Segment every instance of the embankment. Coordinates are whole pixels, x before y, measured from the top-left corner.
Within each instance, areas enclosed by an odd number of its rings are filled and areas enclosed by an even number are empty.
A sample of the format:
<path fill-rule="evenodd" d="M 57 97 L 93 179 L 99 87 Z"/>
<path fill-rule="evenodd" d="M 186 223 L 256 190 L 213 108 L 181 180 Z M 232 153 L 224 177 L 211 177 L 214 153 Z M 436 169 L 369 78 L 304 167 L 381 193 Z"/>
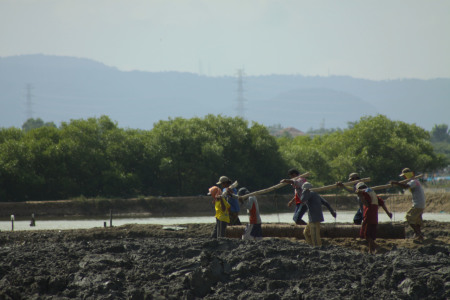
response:
<path fill-rule="evenodd" d="M 111 210 L 114 215 L 121 216 L 197 216 L 214 214 L 214 209 L 209 196 L 201 196 L 189 197 L 153 197 L 126 199 L 86 199 L 51 201 L 4 202 L 0 202 L 0 218 L 8 218 L 13 214 L 17 217 L 29 217 L 33 212 L 36 216 L 49 218 L 58 217 L 101 216 L 108 215 Z M 257 196 L 261 213 L 291 212 L 294 208 L 286 206 L 293 194 L 270 194 Z M 426 212 L 450 212 L 450 192 L 426 192 L 427 203 Z M 356 210 L 358 206 L 355 195 L 322 195 L 336 210 Z M 411 205 L 411 194 L 380 194 L 385 200 L 388 207 L 391 211 L 406 211 Z"/>

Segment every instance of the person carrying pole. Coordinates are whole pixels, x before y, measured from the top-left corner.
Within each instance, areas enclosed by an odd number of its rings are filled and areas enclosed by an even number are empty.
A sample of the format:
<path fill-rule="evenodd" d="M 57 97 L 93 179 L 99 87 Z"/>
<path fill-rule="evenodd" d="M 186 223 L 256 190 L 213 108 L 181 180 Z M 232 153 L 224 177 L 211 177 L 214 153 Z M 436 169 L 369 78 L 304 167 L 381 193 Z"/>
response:
<path fill-rule="evenodd" d="M 404 189 L 409 189 L 412 194 L 412 206 L 407 212 L 405 217 L 408 223 L 414 231 L 414 239 L 421 241 L 423 241 L 424 237 L 421 231 L 421 227 L 423 224 L 422 215 L 424 211 L 425 207 L 426 198 L 422 187 L 419 180 L 414 178 L 414 172 L 408 168 L 404 168 L 399 176 L 400 176 L 406 179 L 412 179 L 405 183 L 402 183 L 398 181 L 390 181 L 391 184 L 399 186 Z"/>
<path fill-rule="evenodd" d="M 392 219 L 392 215 L 386 207 L 382 198 L 378 197 L 376 193 L 372 189 L 368 188 L 364 182 L 361 182 L 356 185 L 356 192 L 359 196 L 363 204 L 363 220 L 361 226 L 360 233 L 360 237 L 366 239 L 368 243 L 369 249 L 369 253 L 374 254 L 376 249 L 378 246 L 375 241 L 376 239 L 378 223 L 378 207 L 382 206 L 388 216 Z"/>
<path fill-rule="evenodd" d="M 230 226 L 237 225 L 241 225 L 241 223 L 239 217 L 240 208 L 239 203 L 237 197 L 237 192 L 236 188 L 232 185 L 232 181 L 226 176 L 221 176 L 216 184 L 219 185 L 222 189 L 222 194 L 230 205 L 229 213 L 230 215 Z"/>
<path fill-rule="evenodd" d="M 302 203 L 307 206 L 308 210 L 308 216 L 309 220 L 307 225 L 303 231 L 306 242 L 312 246 L 317 247 L 323 246 L 322 245 L 320 233 L 320 223 L 324 221 L 322 209 L 322 205 L 327 207 L 333 217 L 336 218 L 336 212 L 331 208 L 330 204 L 317 193 L 311 190 L 312 186 L 310 182 L 305 182 L 302 186 L 302 190 L 301 199 Z"/>
<path fill-rule="evenodd" d="M 301 177 L 297 178 L 301 173 L 296 169 L 288 169 L 288 175 L 291 179 L 282 179 L 279 183 L 286 183 L 291 184 L 295 191 L 294 197 L 288 202 L 288 207 L 291 207 L 295 202 L 296 206 L 295 211 L 293 217 L 294 222 L 298 225 L 307 225 L 302 219 L 303 215 L 307 212 L 307 206 L 303 204 L 300 199 L 302 192 L 302 185 L 306 182 L 306 178 Z"/>
<path fill-rule="evenodd" d="M 262 234 L 261 219 L 260 215 L 258 202 L 256 196 L 250 196 L 244 200 L 242 196 L 250 193 L 246 187 L 241 187 L 238 192 L 239 200 L 242 206 L 247 209 L 249 216 L 249 224 L 247 224 L 244 234 L 242 236 L 242 240 L 257 239 L 262 239 Z"/>
<path fill-rule="evenodd" d="M 362 225 L 361 224 L 363 220 L 363 204 L 361 200 L 359 194 L 357 197 L 357 202 L 358 200 L 359 207 L 353 219 L 354 224 L 358 225 Z M 343 188 L 349 192 L 354 193 L 356 190 L 357 181 L 354 185 L 353 188 L 345 186 L 342 182 L 337 182 L 336 185 Z M 354 173 L 349 174 L 348 181 L 353 181 L 361 179 L 358 173 L 354 172 Z"/>
<path fill-rule="evenodd" d="M 225 237 L 226 231 L 227 226 L 230 221 L 229 212 L 230 205 L 228 203 L 224 198 L 219 187 L 214 186 L 209 189 L 208 195 L 212 196 L 216 214 L 215 213 L 216 222 L 211 238 L 216 238 Z"/>

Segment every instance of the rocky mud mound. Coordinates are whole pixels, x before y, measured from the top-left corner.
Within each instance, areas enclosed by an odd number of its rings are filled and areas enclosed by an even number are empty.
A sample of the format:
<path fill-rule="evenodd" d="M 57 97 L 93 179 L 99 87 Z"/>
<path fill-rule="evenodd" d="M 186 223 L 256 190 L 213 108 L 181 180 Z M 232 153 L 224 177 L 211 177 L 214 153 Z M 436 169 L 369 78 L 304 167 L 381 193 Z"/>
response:
<path fill-rule="evenodd" d="M 154 225 L 131 225 L 105 229 L 54 231 L 0 232 L 0 299 L 197 299 L 422 299 L 450 299 L 450 266 L 449 223 L 428 223 L 427 239 L 421 244 L 408 240 L 379 241 L 384 251 L 374 255 L 367 254 L 361 247 L 367 247 L 358 239 L 326 239 L 322 248 L 312 248 L 301 240 L 273 238 L 256 241 L 244 241 L 236 239 L 209 239 L 212 224 L 188 225 L 182 230 Z"/>

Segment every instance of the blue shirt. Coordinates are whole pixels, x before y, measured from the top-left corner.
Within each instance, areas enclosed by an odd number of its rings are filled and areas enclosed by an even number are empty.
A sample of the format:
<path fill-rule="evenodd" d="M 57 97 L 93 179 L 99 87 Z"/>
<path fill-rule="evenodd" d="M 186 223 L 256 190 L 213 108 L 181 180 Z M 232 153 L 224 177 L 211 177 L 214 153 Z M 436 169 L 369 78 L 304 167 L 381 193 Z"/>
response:
<path fill-rule="evenodd" d="M 240 207 L 239 204 L 238 199 L 233 197 L 229 195 L 226 196 L 227 201 L 230 205 L 230 212 L 238 212 L 240 211 Z M 237 191 L 234 187 L 232 190 L 232 193 L 236 195 L 237 193 Z M 227 188 L 224 188 L 222 192 L 225 196 L 226 190 Z"/>

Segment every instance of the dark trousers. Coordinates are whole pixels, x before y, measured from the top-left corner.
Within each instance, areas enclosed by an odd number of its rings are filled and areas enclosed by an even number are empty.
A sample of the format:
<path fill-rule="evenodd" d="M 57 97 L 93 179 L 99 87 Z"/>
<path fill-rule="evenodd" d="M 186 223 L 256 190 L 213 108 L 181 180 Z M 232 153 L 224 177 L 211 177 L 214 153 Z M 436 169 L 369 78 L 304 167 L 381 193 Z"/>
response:
<path fill-rule="evenodd" d="M 294 222 L 299 225 L 306 225 L 306 221 L 305 223 L 302 219 L 303 215 L 307 212 L 308 208 L 305 204 L 299 203 L 301 204 L 297 204 L 293 218 Z"/>
<path fill-rule="evenodd" d="M 363 220 L 363 214 L 361 210 L 362 209 L 358 209 L 358 210 L 355 215 L 353 221 L 355 225 L 361 225 Z"/>
<path fill-rule="evenodd" d="M 241 225 L 241 224 L 240 220 L 238 216 L 238 212 L 229 212 L 230 220 L 230 226 L 237 225 Z"/>
<path fill-rule="evenodd" d="M 216 224 L 212 233 L 211 238 L 216 238 L 225 237 L 226 235 L 227 222 L 221 221 L 216 218 Z"/>

